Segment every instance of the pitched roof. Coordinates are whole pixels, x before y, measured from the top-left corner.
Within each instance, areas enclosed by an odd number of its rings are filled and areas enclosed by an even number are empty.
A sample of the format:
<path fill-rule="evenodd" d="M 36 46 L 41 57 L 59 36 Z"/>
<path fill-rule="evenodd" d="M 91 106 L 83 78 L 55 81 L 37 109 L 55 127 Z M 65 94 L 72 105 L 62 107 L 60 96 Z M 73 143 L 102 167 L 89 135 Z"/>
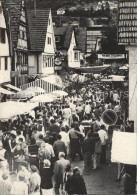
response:
<path fill-rule="evenodd" d="M 75 31 L 76 39 L 78 47 L 82 53 L 85 53 L 86 51 L 86 28 L 76 28 Z"/>
<path fill-rule="evenodd" d="M 68 27 L 66 26 L 62 26 L 64 27 L 54 27 L 55 34 L 56 36 L 59 35 L 65 35 L 66 32 Z"/>
<path fill-rule="evenodd" d="M 54 34 L 55 36 L 59 36 L 60 34 L 62 41 L 61 39 L 61 43 L 60 44 L 56 44 L 58 50 L 59 49 L 66 49 L 68 50 L 70 45 L 72 34 L 73 30 L 74 32 L 74 27 L 72 26 L 65 26 L 63 27 L 54 27 Z"/>
<path fill-rule="evenodd" d="M 29 44 L 29 49 L 32 51 L 40 51 L 38 52 L 44 51 L 46 36 L 48 24 L 49 15 L 50 9 L 45 9 L 41 10 L 36 10 L 36 16 L 34 10 L 27 10 L 27 20 L 28 24 Z"/>
<path fill-rule="evenodd" d="M 119 9 L 118 26 L 118 40 L 119 44 L 134 44 L 136 43 L 137 45 L 137 1 L 135 0 L 120 0 L 119 3 Z"/>
<path fill-rule="evenodd" d="M 19 31 L 19 27 L 21 14 L 22 6 L 20 2 L 19 2 L 15 4 L 14 5 L 14 0 L 9 0 L 11 1 L 6 1 L 4 2 L 3 0 L 2 5 L 4 14 L 8 31 L 8 37 L 10 37 L 10 33 L 11 33 L 11 39 L 13 48 L 16 48 L 17 46 Z M 9 25 L 9 17 L 10 19 L 10 28 Z M 10 29 L 10 32 L 9 31 Z"/>

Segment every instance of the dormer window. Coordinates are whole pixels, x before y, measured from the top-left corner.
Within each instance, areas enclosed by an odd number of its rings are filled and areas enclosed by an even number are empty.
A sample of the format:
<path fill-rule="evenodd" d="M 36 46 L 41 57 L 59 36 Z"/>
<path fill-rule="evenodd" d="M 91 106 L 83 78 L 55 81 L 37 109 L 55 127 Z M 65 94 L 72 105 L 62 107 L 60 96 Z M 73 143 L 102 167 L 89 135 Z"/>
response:
<path fill-rule="evenodd" d="M 60 42 L 60 37 L 59 36 L 55 36 L 55 42 Z"/>

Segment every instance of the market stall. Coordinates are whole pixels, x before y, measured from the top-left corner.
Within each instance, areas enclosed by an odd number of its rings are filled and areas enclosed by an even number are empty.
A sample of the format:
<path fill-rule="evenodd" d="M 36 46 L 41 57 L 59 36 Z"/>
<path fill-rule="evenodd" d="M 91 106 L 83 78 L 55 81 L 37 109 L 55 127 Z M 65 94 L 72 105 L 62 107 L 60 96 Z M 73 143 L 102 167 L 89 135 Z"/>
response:
<path fill-rule="evenodd" d="M 6 120 L 5 121 L 12 118 L 12 117 L 23 114 L 28 113 L 36 107 L 39 105 L 36 103 L 32 103 L 26 102 L 28 103 L 20 102 L 10 101 L 8 102 L 4 102 L 0 103 L 0 119 L 1 121 L 4 120 L 2 121 Z"/>

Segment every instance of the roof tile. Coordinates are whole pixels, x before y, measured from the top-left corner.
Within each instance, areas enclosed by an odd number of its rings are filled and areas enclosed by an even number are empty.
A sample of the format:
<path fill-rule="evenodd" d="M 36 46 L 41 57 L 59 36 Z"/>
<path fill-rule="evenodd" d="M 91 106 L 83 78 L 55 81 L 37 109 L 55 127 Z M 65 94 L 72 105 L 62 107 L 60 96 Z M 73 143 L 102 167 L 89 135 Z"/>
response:
<path fill-rule="evenodd" d="M 135 0 L 120 0 L 119 5 L 119 9 L 118 26 L 118 42 L 121 44 L 126 44 L 133 43 L 133 44 L 137 43 L 137 1 Z"/>
<path fill-rule="evenodd" d="M 48 24 L 49 15 L 50 9 L 45 9 L 41 10 L 36 10 L 36 16 L 35 13 L 33 10 L 27 10 L 27 20 L 28 24 L 29 38 L 29 49 L 33 51 L 44 51 L 46 36 Z"/>

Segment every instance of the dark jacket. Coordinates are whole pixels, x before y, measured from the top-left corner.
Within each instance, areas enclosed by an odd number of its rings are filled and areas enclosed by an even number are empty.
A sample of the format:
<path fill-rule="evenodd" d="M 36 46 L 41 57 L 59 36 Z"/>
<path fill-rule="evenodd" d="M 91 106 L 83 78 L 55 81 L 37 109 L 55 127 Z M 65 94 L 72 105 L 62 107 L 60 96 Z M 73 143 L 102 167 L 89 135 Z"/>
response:
<path fill-rule="evenodd" d="M 56 124 L 52 124 L 49 126 L 49 130 L 51 134 L 56 133 L 56 135 L 59 133 L 60 129 L 58 125 Z"/>
<path fill-rule="evenodd" d="M 60 140 L 59 140 L 55 141 L 55 143 L 53 145 L 53 147 L 56 157 L 58 157 L 59 152 L 64 152 L 66 156 L 67 154 L 67 152 L 66 147 L 64 142 Z"/>
<path fill-rule="evenodd" d="M 85 183 L 83 177 L 80 175 L 73 174 L 68 180 L 66 183 L 65 190 L 66 190 L 68 194 L 87 194 Z"/>
<path fill-rule="evenodd" d="M 92 153 L 93 155 L 94 151 L 94 143 L 92 139 L 90 138 L 88 138 L 83 141 L 82 149 L 84 154 L 88 152 Z"/>
<path fill-rule="evenodd" d="M 40 173 L 41 179 L 41 188 L 44 189 L 49 189 L 53 188 L 52 181 L 52 177 L 53 173 L 51 169 L 52 168 L 42 168 Z"/>

